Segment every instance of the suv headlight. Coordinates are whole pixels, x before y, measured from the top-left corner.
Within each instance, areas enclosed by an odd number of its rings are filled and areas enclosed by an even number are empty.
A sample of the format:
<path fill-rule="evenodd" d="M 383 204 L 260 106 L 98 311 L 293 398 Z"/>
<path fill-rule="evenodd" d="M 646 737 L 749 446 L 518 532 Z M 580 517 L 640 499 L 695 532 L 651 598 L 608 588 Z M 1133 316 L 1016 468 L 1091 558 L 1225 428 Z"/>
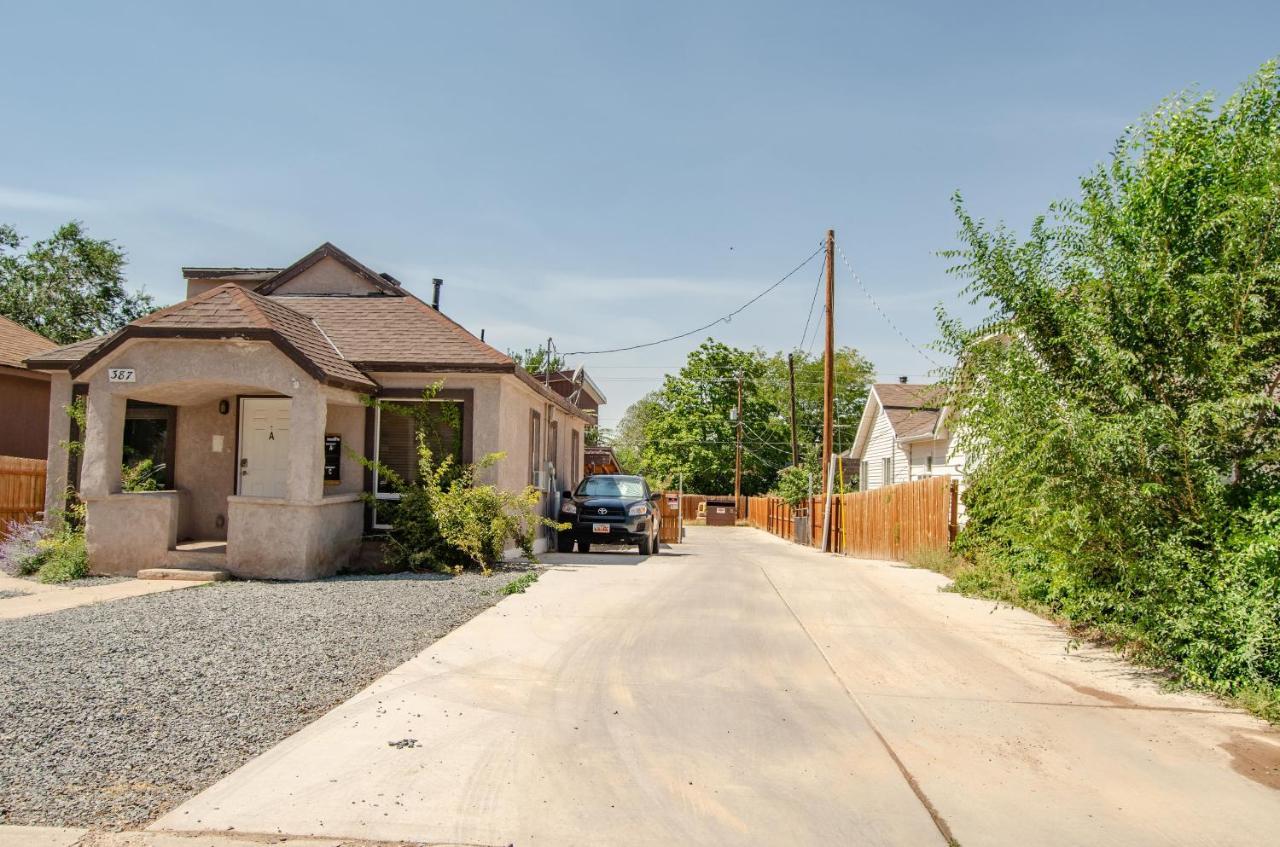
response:
<path fill-rule="evenodd" d="M 647 514 L 648 510 L 647 505 L 643 502 L 632 505 L 628 510 L 628 514 L 632 516 L 639 516 Z"/>
<path fill-rule="evenodd" d="M 560 508 L 563 513 L 570 514 L 577 514 L 577 506 L 571 501 L 563 501 Z"/>

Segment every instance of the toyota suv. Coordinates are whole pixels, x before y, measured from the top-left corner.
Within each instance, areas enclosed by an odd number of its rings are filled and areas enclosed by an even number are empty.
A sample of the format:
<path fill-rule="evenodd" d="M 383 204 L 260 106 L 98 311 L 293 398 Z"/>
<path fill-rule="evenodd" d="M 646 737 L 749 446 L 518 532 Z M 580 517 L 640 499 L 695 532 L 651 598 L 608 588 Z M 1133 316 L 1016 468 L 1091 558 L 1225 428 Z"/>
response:
<path fill-rule="evenodd" d="M 660 494 L 651 493 L 643 477 L 627 475 L 596 475 L 585 478 L 573 492 L 564 491 L 559 511 L 559 521 L 571 527 L 557 533 L 557 551 L 570 553 L 576 541 L 578 552 L 589 552 L 592 544 L 636 544 L 642 555 L 658 553 L 660 514 L 657 501 Z"/>

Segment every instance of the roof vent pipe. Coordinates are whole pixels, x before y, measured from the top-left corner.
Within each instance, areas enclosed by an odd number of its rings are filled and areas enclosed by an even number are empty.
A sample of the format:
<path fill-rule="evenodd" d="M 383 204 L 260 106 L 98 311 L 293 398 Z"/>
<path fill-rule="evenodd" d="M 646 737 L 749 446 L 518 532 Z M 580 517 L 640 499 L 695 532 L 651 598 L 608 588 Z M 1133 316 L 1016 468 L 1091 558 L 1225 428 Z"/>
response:
<path fill-rule="evenodd" d="M 903 384 L 907 384 L 908 382 L 908 377 L 906 376 L 900 376 L 899 379 L 899 383 Z"/>
<path fill-rule="evenodd" d="M 440 307 L 440 296 L 441 288 L 444 283 L 444 280 L 439 278 L 435 278 L 432 280 L 433 284 L 433 294 L 432 307 L 438 311 Z"/>

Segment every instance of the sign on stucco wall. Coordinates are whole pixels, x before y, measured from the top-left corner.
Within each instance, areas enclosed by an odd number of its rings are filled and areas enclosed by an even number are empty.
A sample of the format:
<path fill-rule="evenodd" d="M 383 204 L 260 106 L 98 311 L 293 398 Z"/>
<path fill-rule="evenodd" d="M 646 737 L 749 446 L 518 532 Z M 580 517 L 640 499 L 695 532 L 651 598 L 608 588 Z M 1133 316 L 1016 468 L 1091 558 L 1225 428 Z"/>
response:
<path fill-rule="evenodd" d="M 136 381 L 136 373 L 134 368 L 108 368 L 108 381 L 114 383 L 132 383 Z"/>
<path fill-rule="evenodd" d="M 324 441 L 324 484 L 329 485 L 336 485 L 340 483 L 340 471 L 342 436 L 335 434 L 326 434 Z"/>

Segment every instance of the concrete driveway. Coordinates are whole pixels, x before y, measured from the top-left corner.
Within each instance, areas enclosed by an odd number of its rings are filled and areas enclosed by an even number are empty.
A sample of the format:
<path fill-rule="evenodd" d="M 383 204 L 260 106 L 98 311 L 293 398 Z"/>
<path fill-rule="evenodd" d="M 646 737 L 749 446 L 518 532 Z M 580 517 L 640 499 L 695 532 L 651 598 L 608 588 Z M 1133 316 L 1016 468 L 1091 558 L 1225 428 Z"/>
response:
<path fill-rule="evenodd" d="M 1280 829 L 1280 736 L 1262 723 L 1204 697 L 1163 693 L 1151 680 L 1102 650 L 1069 650 L 1062 631 L 1028 614 L 937 591 L 946 581 L 934 574 L 876 562 L 828 557 L 747 529 L 691 528 L 688 543 L 647 560 L 631 554 L 562 555 L 536 585 L 479 616 L 334 711 L 161 819 L 152 828 L 336 836 L 476 845 L 697 845 L 993 844 L 1010 845 L 1273 844 Z"/>

